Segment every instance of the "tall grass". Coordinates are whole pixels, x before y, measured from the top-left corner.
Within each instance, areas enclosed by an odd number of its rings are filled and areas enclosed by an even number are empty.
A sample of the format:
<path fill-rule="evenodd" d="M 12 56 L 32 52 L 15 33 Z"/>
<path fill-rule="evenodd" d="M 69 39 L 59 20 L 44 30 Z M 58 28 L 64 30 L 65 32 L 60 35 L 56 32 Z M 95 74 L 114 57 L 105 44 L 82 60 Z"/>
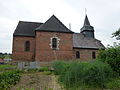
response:
<path fill-rule="evenodd" d="M 57 62 L 53 63 L 53 67 L 55 70 L 55 74 L 58 74 L 59 76 L 58 81 L 59 79 L 59 82 L 65 86 L 67 88 L 77 86 L 75 87 L 79 86 L 78 87 L 82 85 L 86 85 L 90 86 L 88 85 L 95 87 L 99 87 L 103 88 L 105 87 L 105 83 L 110 81 L 110 80 L 113 76 L 113 72 L 109 65 L 99 61 L 87 62 L 88 63 L 80 62 L 75 62 L 69 63 L 62 61 L 55 61 Z"/>
<path fill-rule="evenodd" d="M 57 75 L 59 75 L 65 72 L 69 67 L 69 63 L 64 61 L 56 61 L 54 62 L 53 62 L 52 66 L 54 69 L 54 73 Z"/>

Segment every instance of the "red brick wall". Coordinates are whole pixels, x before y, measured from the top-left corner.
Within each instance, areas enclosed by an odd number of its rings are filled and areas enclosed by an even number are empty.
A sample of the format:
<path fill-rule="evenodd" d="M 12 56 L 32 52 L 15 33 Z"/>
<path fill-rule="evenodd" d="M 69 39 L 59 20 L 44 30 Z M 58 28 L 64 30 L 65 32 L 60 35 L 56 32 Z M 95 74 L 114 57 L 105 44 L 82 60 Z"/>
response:
<path fill-rule="evenodd" d="M 74 59 L 76 59 L 76 51 L 79 51 L 80 53 L 80 60 L 82 61 L 86 61 L 93 60 L 92 56 L 92 52 L 95 52 L 97 57 L 98 53 L 98 50 L 90 49 L 74 49 L 73 51 L 74 55 Z"/>
<path fill-rule="evenodd" d="M 34 53 L 35 47 L 35 38 L 31 37 L 13 37 L 13 45 L 12 56 L 13 60 L 22 60 L 20 61 L 25 60 L 31 60 L 29 61 L 34 60 L 34 55 L 35 57 Z M 25 42 L 27 41 L 30 41 L 30 51 L 24 51 Z"/>
<path fill-rule="evenodd" d="M 21 60 L 19 61 L 25 60 L 23 61 L 28 60 L 26 61 L 36 60 L 46 62 L 54 60 L 65 60 L 76 59 L 76 51 L 79 51 L 80 53 L 80 60 L 83 61 L 93 60 L 92 55 L 93 50 L 95 53 L 96 51 L 96 55 L 98 54 L 98 50 L 86 49 L 73 49 L 72 44 L 73 46 L 72 38 L 72 34 L 70 33 L 64 33 L 48 32 L 36 32 L 36 36 L 35 38 L 31 37 L 13 37 L 13 52 L 12 54 L 13 60 Z M 60 39 L 59 44 L 59 49 L 57 50 L 53 50 L 50 45 L 51 41 L 51 37 L 55 37 L 55 36 L 59 38 Z M 25 41 L 30 41 L 30 51 L 24 51 L 24 45 Z"/>
<path fill-rule="evenodd" d="M 73 53 L 72 42 L 73 44 L 72 39 L 72 34 L 70 33 L 60 33 L 56 32 L 58 33 L 54 32 L 36 32 L 36 50 L 35 54 L 36 52 L 35 60 L 40 61 L 48 61 L 57 60 L 55 59 L 59 60 L 72 59 L 73 57 Z M 57 50 L 53 50 L 50 45 L 51 41 L 51 40 L 50 38 L 55 36 L 58 37 L 60 39 L 59 44 L 59 49 Z"/>

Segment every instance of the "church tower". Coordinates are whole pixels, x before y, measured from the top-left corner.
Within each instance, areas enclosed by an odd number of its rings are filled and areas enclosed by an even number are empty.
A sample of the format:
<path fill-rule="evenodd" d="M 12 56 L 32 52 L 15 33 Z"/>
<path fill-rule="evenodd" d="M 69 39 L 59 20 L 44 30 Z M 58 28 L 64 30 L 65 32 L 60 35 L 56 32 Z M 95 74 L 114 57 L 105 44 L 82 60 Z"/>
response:
<path fill-rule="evenodd" d="M 90 23 L 86 14 L 83 27 L 81 29 L 81 33 L 86 37 L 94 38 L 94 27 L 90 25 Z"/>

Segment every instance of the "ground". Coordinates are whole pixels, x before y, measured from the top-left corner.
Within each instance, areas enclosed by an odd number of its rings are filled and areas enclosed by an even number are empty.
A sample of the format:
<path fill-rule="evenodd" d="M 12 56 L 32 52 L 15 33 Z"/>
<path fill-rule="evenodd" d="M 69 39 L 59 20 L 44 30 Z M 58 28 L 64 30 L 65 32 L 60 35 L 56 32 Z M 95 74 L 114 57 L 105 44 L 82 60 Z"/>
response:
<path fill-rule="evenodd" d="M 20 90 L 24 88 L 24 89 L 31 90 L 62 90 L 60 86 L 57 82 L 57 77 L 54 75 L 46 75 L 42 72 L 39 72 L 35 73 L 26 73 L 22 75 L 20 82 L 17 83 L 19 84 L 17 84 L 10 89 L 13 90 Z"/>

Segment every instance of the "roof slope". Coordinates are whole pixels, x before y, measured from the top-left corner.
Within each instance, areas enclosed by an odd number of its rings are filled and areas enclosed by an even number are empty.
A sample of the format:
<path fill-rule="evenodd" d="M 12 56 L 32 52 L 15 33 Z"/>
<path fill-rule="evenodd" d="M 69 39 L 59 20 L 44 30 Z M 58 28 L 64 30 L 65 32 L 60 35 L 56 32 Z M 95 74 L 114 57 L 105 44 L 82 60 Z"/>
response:
<path fill-rule="evenodd" d="M 80 33 L 74 33 L 73 36 L 73 48 L 83 48 L 96 49 L 100 49 L 100 48 L 104 49 L 105 48 L 103 44 L 98 40 L 94 38 L 84 37 L 84 35 Z"/>
<path fill-rule="evenodd" d="M 13 35 L 16 36 L 35 36 L 35 28 L 36 28 L 42 24 L 43 23 L 33 22 L 19 21 L 19 22 L 15 30 Z"/>
<path fill-rule="evenodd" d="M 35 29 L 39 31 L 43 31 L 56 32 L 60 32 L 73 33 L 73 32 L 66 27 L 57 17 L 53 15 L 54 16 L 52 16 L 43 24 L 37 28 Z"/>

